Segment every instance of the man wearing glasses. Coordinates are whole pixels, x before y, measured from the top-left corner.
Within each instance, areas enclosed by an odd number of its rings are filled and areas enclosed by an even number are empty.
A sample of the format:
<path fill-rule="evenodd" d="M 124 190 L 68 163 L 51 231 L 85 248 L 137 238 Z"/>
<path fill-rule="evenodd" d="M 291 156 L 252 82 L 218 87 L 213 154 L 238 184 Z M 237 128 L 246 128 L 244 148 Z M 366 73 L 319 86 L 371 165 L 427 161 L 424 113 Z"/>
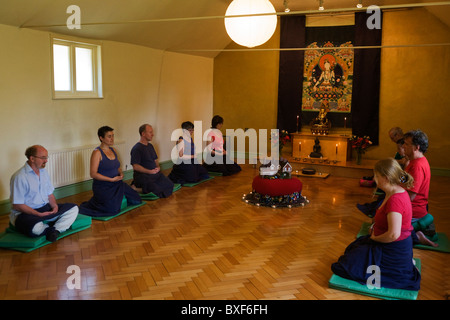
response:
<path fill-rule="evenodd" d="M 404 135 L 404 145 L 405 155 L 409 158 L 409 163 L 405 169 L 414 179 L 414 187 L 407 189 L 410 196 L 413 210 L 412 215 L 412 222 L 414 229 L 412 236 L 414 244 L 422 244 L 435 247 L 438 245 L 432 241 L 437 241 L 437 236 L 432 216 L 428 212 L 428 202 L 431 173 L 430 167 L 427 159 L 424 154 L 428 149 L 428 138 L 426 134 L 420 130 L 411 130 Z"/>
<path fill-rule="evenodd" d="M 75 220 L 78 214 L 78 205 L 69 203 L 61 204 L 57 204 L 55 196 L 53 195 L 54 189 L 47 171 L 45 167 L 48 160 L 48 151 L 43 147 L 39 145 L 35 145 L 26 149 L 25 155 L 28 159 L 22 168 L 13 174 L 10 181 L 10 199 L 12 206 L 12 211 L 10 215 L 10 223 L 20 232 L 30 237 L 36 237 L 45 235 L 47 240 L 53 242 L 57 240 L 59 234 L 67 230 Z"/>

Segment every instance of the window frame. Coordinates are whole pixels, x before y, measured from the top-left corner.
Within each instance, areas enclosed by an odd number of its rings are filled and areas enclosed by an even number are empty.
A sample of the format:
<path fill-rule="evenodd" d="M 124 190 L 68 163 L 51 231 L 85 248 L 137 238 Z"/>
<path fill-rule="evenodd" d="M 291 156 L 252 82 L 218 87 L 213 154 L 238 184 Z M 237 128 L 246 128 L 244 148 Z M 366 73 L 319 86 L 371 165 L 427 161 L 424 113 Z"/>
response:
<path fill-rule="evenodd" d="M 53 99 L 82 99 L 103 98 L 102 78 L 101 43 L 97 43 L 77 40 L 58 36 L 51 36 L 51 77 L 52 93 Z M 93 91 L 80 91 L 76 90 L 76 58 L 75 51 L 77 47 L 79 48 L 83 48 L 92 50 L 92 63 Z M 61 45 L 69 47 L 70 83 L 71 90 L 65 91 L 55 90 L 54 58 L 54 45 Z"/>

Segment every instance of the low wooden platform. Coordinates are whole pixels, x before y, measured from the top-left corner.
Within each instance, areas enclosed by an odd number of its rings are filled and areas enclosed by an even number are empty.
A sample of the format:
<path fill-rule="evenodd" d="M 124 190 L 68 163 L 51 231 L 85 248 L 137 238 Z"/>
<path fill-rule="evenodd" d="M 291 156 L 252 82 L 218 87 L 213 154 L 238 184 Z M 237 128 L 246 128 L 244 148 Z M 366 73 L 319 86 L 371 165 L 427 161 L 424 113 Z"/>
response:
<path fill-rule="evenodd" d="M 302 173 L 302 170 L 294 170 L 292 173 L 292 175 L 300 177 L 320 178 L 323 179 L 324 179 L 331 175 L 328 173 L 317 172 L 313 174 L 306 174 Z"/>
<path fill-rule="evenodd" d="M 283 157 L 287 159 L 293 167 L 293 171 L 297 171 L 301 172 L 302 168 L 314 168 L 318 173 L 316 176 L 323 178 L 324 175 L 332 175 L 341 177 L 354 178 L 361 178 L 365 176 L 373 176 L 373 169 L 375 164 L 378 160 L 363 159 L 360 165 L 356 164 L 356 160 L 346 161 L 334 161 L 331 159 L 326 160 L 320 159 L 307 159 L 307 161 L 283 154 Z"/>
<path fill-rule="evenodd" d="M 332 274 L 330 267 L 355 238 L 362 224 L 371 220 L 357 210 L 356 204 L 372 201 L 372 188 L 360 188 L 358 179 L 330 175 L 327 179 L 309 179 L 301 177 L 303 184 L 303 193 L 311 202 L 303 207 L 274 209 L 246 204 L 242 199 L 242 195 L 251 191 L 252 180 L 259 172 L 250 165 L 244 165 L 241 173 L 228 177 L 219 177 L 191 188 L 182 188 L 169 198 L 150 201 L 145 205 L 109 221 L 93 221 L 91 228 L 72 235 L 29 253 L 0 249 L 0 300 L 61 300 L 65 299 L 88 300 L 233 300 L 370 300 L 374 298 L 328 288 L 328 281 Z M 450 254 L 414 249 L 414 256 L 422 261 L 422 277 L 418 300 L 446 300 L 450 292 Z M 433 176 L 431 180 L 430 211 L 434 215 L 437 231 L 450 234 L 450 178 Z M 81 273 L 81 289 L 70 289 L 67 285 L 68 275 L 67 268 L 72 265 L 79 266 Z M 80 203 L 89 199 L 93 193 L 86 192 L 57 201 Z M 0 230 L 8 227 L 8 216 L 0 216 Z"/>

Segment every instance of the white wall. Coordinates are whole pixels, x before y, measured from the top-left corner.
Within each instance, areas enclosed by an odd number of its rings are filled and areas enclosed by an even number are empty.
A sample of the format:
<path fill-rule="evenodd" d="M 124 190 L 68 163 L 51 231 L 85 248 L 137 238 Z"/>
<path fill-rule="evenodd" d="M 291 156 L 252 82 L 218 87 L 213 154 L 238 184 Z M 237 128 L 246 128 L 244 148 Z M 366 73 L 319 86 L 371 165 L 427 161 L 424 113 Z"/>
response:
<path fill-rule="evenodd" d="M 27 147 L 33 144 L 41 144 L 49 150 L 56 150 L 98 144 L 98 139 L 96 133 L 99 126 L 108 125 L 115 129 L 116 141 L 125 141 L 127 151 L 139 140 L 138 127 L 144 123 L 153 124 L 155 131 L 154 144 L 159 155 L 160 161 L 170 160 L 170 152 L 174 143 L 170 139 L 171 132 L 184 121 L 202 120 L 207 129 L 212 115 L 212 99 L 213 59 L 166 52 L 140 46 L 108 41 L 103 41 L 102 51 L 103 75 L 103 99 L 53 100 L 51 92 L 51 50 L 49 33 L 0 25 L 0 39 L 2 46 L 0 53 L 0 138 L 3 154 L 0 160 L 0 201 L 9 198 L 9 178 L 26 160 L 24 152 Z M 121 155 L 123 168 L 129 163 L 129 153 Z"/>

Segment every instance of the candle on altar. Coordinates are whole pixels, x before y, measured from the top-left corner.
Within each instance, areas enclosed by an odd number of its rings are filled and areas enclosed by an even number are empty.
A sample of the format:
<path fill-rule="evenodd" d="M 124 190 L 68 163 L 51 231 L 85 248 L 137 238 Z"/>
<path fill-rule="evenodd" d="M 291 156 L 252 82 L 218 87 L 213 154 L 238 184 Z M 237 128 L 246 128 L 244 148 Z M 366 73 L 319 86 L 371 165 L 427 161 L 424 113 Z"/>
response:
<path fill-rule="evenodd" d="M 298 131 L 299 121 L 299 115 L 297 115 L 297 129 Z"/>
<path fill-rule="evenodd" d="M 346 129 L 346 122 L 347 118 L 345 116 L 344 118 L 344 129 Z"/>
<path fill-rule="evenodd" d="M 301 152 L 301 142 L 299 142 L 299 152 Z"/>
<path fill-rule="evenodd" d="M 336 144 L 336 154 L 338 154 L 338 144 Z"/>

